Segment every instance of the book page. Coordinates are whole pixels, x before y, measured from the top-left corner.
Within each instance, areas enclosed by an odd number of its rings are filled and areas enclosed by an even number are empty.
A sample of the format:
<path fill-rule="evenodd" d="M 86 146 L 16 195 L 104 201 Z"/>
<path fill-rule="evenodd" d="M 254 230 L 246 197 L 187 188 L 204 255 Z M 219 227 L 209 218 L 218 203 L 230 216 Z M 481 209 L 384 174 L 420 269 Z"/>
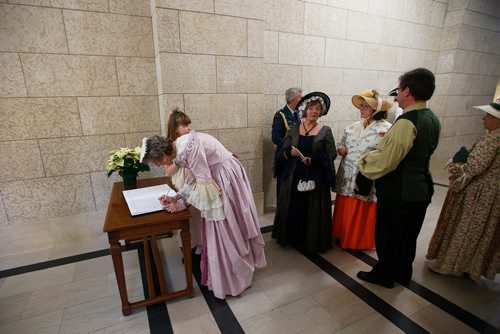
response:
<path fill-rule="evenodd" d="M 176 195 L 176 192 L 167 185 L 163 184 L 164 185 L 160 185 L 142 188 L 130 190 L 124 190 L 123 194 L 129 208 L 130 212 L 132 216 L 147 213 L 164 210 L 160 203 L 159 197 L 163 195 L 172 196 L 172 197 Z"/>

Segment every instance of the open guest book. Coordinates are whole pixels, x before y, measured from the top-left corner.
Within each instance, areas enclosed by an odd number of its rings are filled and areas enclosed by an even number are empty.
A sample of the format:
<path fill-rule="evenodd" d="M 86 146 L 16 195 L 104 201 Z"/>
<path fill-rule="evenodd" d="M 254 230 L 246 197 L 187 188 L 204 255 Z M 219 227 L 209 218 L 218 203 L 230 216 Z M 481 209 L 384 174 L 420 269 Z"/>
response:
<path fill-rule="evenodd" d="M 147 213 L 159 211 L 164 210 L 160 203 L 159 198 L 163 195 L 171 196 L 172 197 L 176 195 L 176 192 L 166 184 L 162 184 L 164 185 L 160 185 L 142 188 L 130 190 L 124 190 L 123 194 L 129 208 L 131 215 L 134 216 Z"/>

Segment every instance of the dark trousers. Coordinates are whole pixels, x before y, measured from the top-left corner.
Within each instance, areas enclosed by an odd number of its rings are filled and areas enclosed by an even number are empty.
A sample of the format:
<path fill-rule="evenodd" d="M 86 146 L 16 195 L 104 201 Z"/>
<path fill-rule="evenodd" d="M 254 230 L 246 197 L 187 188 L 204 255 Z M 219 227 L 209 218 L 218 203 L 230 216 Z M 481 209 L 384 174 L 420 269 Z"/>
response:
<path fill-rule="evenodd" d="M 415 258 L 417 238 L 421 229 L 429 202 L 410 202 L 378 198 L 377 203 L 375 234 L 376 249 L 378 260 L 372 271 L 375 274 L 386 282 L 392 282 L 397 281 L 406 285 L 411 280 L 412 274 L 412 264 Z"/>

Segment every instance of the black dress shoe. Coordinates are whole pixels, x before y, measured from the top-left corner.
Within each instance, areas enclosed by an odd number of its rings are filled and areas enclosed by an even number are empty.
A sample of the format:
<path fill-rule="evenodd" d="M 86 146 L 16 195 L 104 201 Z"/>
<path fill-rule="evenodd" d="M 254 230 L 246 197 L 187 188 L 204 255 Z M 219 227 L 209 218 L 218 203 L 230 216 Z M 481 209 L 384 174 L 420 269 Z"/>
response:
<path fill-rule="evenodd" d="M 357 277 L 364 281 L 380 285 L 387 288 L 393 288 L 394 284 L 394 282 L 389 281 L 382 278 L 371 272 L 360 271 L 359 273 L 358 271 Z"/>

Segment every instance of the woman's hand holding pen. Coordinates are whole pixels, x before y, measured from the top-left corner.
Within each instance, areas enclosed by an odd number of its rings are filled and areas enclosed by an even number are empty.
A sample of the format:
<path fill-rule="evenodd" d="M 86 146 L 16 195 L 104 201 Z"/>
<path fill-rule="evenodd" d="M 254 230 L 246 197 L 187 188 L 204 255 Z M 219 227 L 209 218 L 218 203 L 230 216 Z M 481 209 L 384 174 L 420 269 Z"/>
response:
<path fill-rule="evenodd" d="M 174 197 L 172 197 L 167 195 L 163 195 L 158 198 L 162 206 L 165 207 L 169 204 L 172 203 L 176 202 L 178 200 Z"/>

